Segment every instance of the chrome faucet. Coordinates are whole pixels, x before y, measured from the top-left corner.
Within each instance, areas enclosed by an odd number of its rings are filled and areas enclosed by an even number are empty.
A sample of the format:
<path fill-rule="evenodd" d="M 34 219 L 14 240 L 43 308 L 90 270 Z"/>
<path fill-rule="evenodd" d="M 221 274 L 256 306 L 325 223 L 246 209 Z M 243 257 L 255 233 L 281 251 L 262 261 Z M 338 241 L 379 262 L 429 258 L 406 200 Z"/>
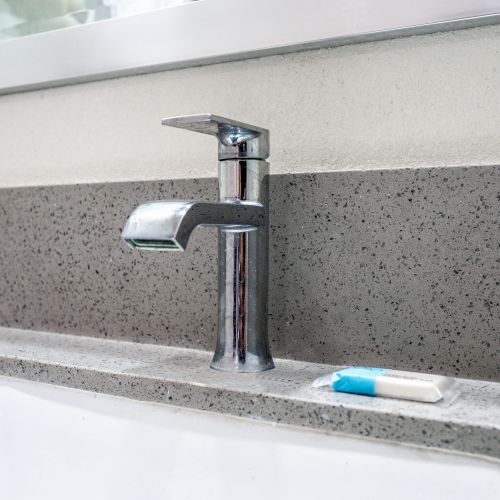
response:
<path fill-rule="evenodd" d="M 136 208 L 129 218 L 122 233 L 122 239 L 133 248 L 162 251 L 184 251 L 192 231 L 199 225 L 215 225 L 219 227 L 218 328 L 217 344 L 211 367 L 218 370 L 234 372 L 256 372 L 272 369 L 274 365 L 270 352 L 267 332 L 268 292 L 268 243 L 269 165 L 265 160 L 269 155 L 269 134 L 268 130 L 209 114 L 165 118 L 161 124 L 216 136 L 218 140 L 219 178 L 219 202 L 179 201 L 155 201 L 143 204 Z"/>

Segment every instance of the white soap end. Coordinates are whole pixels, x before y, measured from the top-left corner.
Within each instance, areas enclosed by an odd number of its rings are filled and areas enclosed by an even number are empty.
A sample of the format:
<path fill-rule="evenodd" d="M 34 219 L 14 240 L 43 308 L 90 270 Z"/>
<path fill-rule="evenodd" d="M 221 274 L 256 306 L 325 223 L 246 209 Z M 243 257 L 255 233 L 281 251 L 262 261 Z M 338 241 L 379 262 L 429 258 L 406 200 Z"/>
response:
<path fill-rule="evenodd" d="M 390 370 L 377 377 L 375 389 L 377 396 L 387 397 L 417 401 L 422 402 L 437 402 L 443 399 L 445 393 L 451 386 L 453 382 L 450 378 L 438 375 L 392 370 Z"/>

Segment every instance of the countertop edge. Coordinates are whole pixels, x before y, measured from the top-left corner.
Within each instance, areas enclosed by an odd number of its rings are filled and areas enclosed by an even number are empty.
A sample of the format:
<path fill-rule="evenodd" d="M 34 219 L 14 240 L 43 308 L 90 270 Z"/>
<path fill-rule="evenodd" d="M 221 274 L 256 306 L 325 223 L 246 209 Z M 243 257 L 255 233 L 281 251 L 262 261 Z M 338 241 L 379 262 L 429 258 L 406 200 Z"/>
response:
<path fill-rule="evenodd" d="M 283 374 L 293 379 L 293 374 L 324 372 L 335 367 L 288 360 L 278 360 L 275 374 L 235 379 L 225 387 L 219 382 L 228 378 L 219 372 L 208 371 L 207 363 L 211 354 L 200 351 L 81 337 L 52 333 L 0 328 L 0 375 L 7 376 L 150 402 L 154 402 L 242 417 L 373 439 L 471 454 L 500 460 L 500 420 L 498 426 L 475 418 L 468 420 L 450 415 L 449 421 L 441 415 L 432 416 L 433 407 L 426 414 L 421 406 L 413 406 L 409 403 L 376 399 L 351 396 L 329 400 L 324 395 L 315 399 L 304 388 L 304 376 L 295 389 L 290 390 L 290 380 L 283 379 Z M 169 376 L 162 368 L 166 362 L 141 363 L 139 359 L 153 356 L 166 357 L 182 366 Z M 497 392 L 500 384 L 480 381 L 468 381 L 469 387 L 477 382 L 478 388 L 491 387 Z M 103 368 L 102 363 L 110 357 L 114 349 L 117 353 L 110 366 Z M 101 356 L 94 362 L 87 356 L 98 351 Z M 88 358 L 82 364 L 74 361 L 83 356 Z M 198 379 L 189 372 L 194 367 Z M 137 367 L 130 366 L 131 361 L 138 362 Z M 184 361 L 186 365 L 186 373 L 181 369 Z M 410 411 L 397 411 L 408 407 Z M 419 410 L 412 414 L 411 408 Z M 130 358 L 123 354 L 130 352 Z"/>

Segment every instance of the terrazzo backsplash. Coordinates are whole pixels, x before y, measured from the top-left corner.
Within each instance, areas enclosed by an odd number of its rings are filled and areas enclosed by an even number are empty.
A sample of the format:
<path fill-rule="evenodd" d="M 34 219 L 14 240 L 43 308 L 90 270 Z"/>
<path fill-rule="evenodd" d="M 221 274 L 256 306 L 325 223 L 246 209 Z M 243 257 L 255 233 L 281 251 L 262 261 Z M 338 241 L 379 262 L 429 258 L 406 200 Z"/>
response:
<path fill-rule="evenodd" d="M 418 370 L 500 381 L 500 166 L 482 167 L 349 171 L 271 176 L 270 289 L 270 339 L 273 356 L 334 364 L 358 364 Z M 121 245 L 118 238 L 128 215 L 138 203 L 156 199 L 216 199 L 216 179 L 190 179 L 159 182 L 137 182 L 0 189 L 0 228 L 2 232 L 0 271 L 0 325 L 213 350 L 216 336 L 217 239 L 215 229 L 197 228 L 185 253 L 136 252 Z"/>

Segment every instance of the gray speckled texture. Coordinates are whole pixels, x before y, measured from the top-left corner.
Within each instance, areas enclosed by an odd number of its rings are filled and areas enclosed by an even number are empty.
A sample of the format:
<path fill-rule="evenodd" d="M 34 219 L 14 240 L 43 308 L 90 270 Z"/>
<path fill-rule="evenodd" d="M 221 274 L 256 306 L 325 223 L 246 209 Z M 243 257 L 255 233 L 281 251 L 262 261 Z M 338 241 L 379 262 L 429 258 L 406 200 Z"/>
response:
<path fill-rule="evenodd" d="M 458 380 L 459 394 L 455 399 L 429 404 L 345 394 L 309 388 L 312 380 L 336 367 L 289 360 L 278 360 L 276 369 L 259 374 L 229 374 L 209 369 L 210 353 L 196 350 L 29 331 L 0 328 L 0 375 L 4 375 L 145 400 L 330 431 L 500 458 L 500 383 Z"/>
<path fill-rule="evenodd" d="M 500 166 L 482 167 L 353 171 L 272 176 L 271 184 L 270 339 L 274 356 L 331 364 L 360 364 L 444 373 L 458 376 L 500 380 Z M 133 251 L 119 246 L 119 234 L 128 215 L 139 202 L 155 199 L 186 198 L 215 199 L 217 182 L 212 179 L 5 189 L 0 190 L 0 227 L 2 231 L 2 258 L 0 262 L 0 325 L 71 333 L 210 350 L 214 348 L 216 317 L 216 236 L 214 230 L 196 230 L 185 254 L 163 254 Z"/>

